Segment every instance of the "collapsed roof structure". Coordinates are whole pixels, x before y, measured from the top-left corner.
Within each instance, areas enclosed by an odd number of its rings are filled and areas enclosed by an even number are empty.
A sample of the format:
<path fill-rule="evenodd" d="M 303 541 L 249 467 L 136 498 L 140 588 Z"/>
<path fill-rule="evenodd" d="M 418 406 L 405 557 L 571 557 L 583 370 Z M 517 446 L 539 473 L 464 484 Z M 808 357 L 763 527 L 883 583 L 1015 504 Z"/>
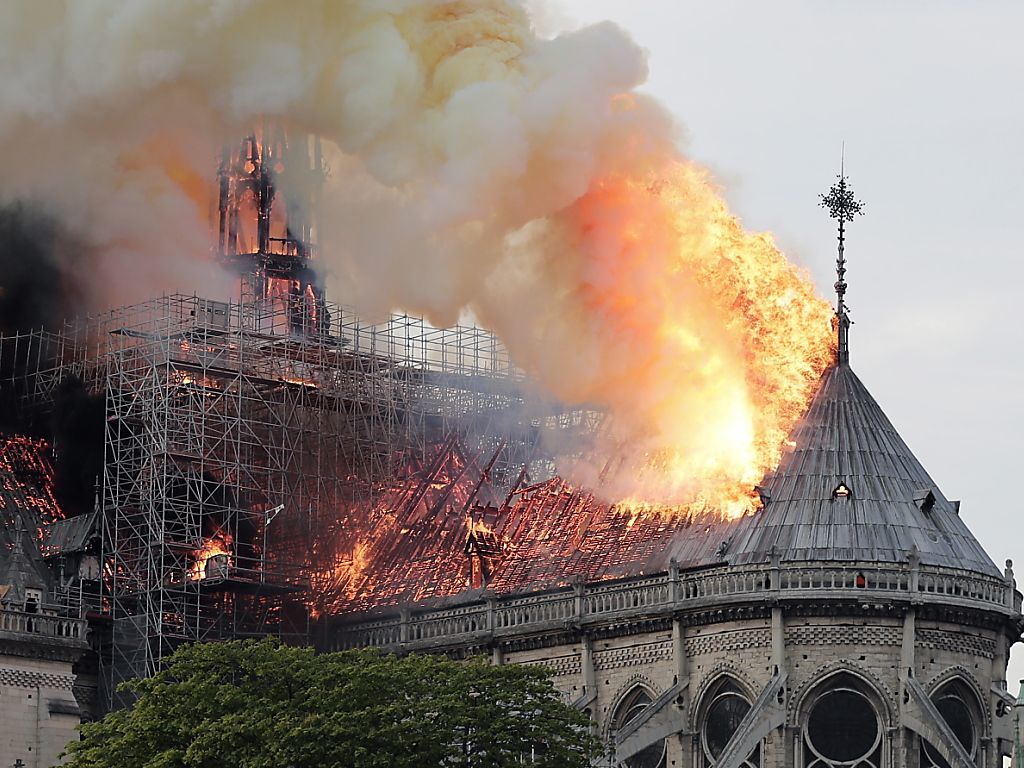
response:
<path fill-rule="evenodd" d="M 335 612 L 378 610 L 404 603 L 478 598 L 484 591 L 500 595 L 563 587 L 581 579 L 589 582 L 667 572 L 671 563 L 684 569 L 731 564 L 766 563 L 774 553 L 787 562 L 901 563 L 915 550 L 923 564 L 967 570 L 998 577 L 1001 573 L 965 525 L 957 503 L 946 499 L 846 361 L 838 362 L 824 373 L 811 405 L 790 436 L 791 446 L 779 467 L 759 485 L 762 509 L 730 521 L 714 510 L 611 504 L 555 478 L 513 490 L 498 503 L 460 501 L 485 474 L 479 466 L 463 473 L 442 462 L 415 482 L 391 489 L 358 515 L 365 523 L 343 528 L 353 556 L 335 573 L 334 592 L 324 583 L 322 596 Z"/>

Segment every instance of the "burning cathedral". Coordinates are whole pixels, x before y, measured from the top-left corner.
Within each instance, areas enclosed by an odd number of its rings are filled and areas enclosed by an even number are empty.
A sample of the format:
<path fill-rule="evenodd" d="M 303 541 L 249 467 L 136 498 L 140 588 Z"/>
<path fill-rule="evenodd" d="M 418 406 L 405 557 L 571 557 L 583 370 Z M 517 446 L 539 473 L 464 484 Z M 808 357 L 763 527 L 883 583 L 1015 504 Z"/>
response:
<path fill-rule="evenodd" d="M 167 296 L 61 328 L 9 334 L 0 340 L 5 429 L 0 446 L 0 763 L 43 767 L 54 762 L 77 723 L 119 706 L 117 683 L 153 673 L 181 643 L 274 635 L 326 651 L 372 645 L 395 653 L 439 653 L 545 667 L 566 699 L 587 712 L 616 764 L 628 768 L 896 768 L 997 768 L 1017 745 L 1015 697 L 1007 691 L 1006 661 L 1024 626 L 1011 564 L 998 568 L 969 531 L 957 500 L 946 499 L 850 366 L 843 230 L 859 208 L 843 177 L 823 201 L 840 228 L 834 359 L 823 374 L 777 468 L 752 489 L 754 511 L 731 517 L 706 507 L 669 513 L 652 506 L 611 503 L 558 477 L 544 446 L 597 429 L 601 414 L 584 408 L 526 407 L 529 384 L 493 335 L 473 326 L 439 329 L 404 314 L 373 326 L 327 300 L 315 270 L 315 225 L 300 214 L 313 208 L 282 193 L 284 174 L 300 174 L 312 192 L 323 164 L 317 142 L 266 129 L 223 151 L 219 174 L 219 258 L 240 277 L 237 301 L 223 302 L 185 295 Z M 75 450 L 95 478 L 77 509 L 58 488 L 61 463 Z M 82 422 L 74 430 L 60 429 L 70 411 Z"/>

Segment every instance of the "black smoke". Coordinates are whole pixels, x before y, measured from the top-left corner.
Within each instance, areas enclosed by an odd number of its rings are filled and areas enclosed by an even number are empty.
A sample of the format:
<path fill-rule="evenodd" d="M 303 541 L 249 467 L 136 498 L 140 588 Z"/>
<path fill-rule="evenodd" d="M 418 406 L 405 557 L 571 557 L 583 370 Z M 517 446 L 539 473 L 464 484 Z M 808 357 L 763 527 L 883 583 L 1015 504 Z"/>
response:
<path fill-rule="evenodd" d="M 80 313 L 83 308 L 83 296 L 69 273 L 82 250 L 56 218 L 37 205 L 17 201 L 0 205 L 0 333 L 9 334 L 41 327 L 54 327 L 64 320 Z"/>
<path fill-rule="evenodd" d="M 92 510 L 96 484 L 102 471 L 104 414 L 103 399 L 89 394 L 80 379 L 69 377 L 60 382 L 53 394 L 52 409 L 29 397 L 32 388 L 29 378 L 35 371 L 56 366 L 55 347 L 39 344 L 39 339 L 28 336 L 27 332 L 42 329 L 57 330 L 63 321 L 83 311 L 83 296 L 71 276 L 73 268 L 84 253 L 58 221 L 41 206 L 18 201 L 0 205 L 0 431 L 28 434 L 49 438 L 56 446 L 54 492 L 66 515 L 74 515 Z"/>
<path fill-rule="evenodd" d="M 47 419 L 27 406 L 24 396 L 28 388 L 26 374 L 58 362 L 47 357 L 53 352 L 23 335 L 27 331 L 47 327 L 55 328 L 66 318 L 79 313 L 83 308 L 83 295 L 69 274 L 84 252 L 55 217 L 42 206 L 22 201 L 0 203 L 0 431 L 15 432 L 49 436 Z"/>
<path fill-rule="evenodd" d="M 64 512 L 69 516 L 88 512 L 93 509 L 96 489 L 103 469 L 104 453 L 105 403 L 103 395 L 90 393 L 81 380 L 74 376 L 67 376 L 59 384 L 54 394 L 51 426 L 55 449 L 55 478 L 54 493 Z"/>

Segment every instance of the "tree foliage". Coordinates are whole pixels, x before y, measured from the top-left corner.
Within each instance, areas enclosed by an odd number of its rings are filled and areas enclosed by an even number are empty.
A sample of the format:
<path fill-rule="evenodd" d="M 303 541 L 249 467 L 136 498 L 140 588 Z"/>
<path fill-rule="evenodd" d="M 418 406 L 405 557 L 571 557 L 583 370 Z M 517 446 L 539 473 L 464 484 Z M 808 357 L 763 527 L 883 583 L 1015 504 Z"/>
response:
<path fill-rule="evenodd" d="M 124 686 L 138 697 L 134 705 L 82 726 L 82 741 L 70 744 L 68 765 L 74 768 L 321 768 L 328 765 L 356 768 L 502 767 L 532 765 L 542 768 L 588 767 L 600 751 L 585 715 L 562 701 L 543 670 L 519 666 L 490 666 L 484 661 L 455 662 L 442 657 L 413 655 L 402 658 L 370 650 L 323 654 L 264 640 L 185 646 L 174 654 L 165 670 L 151 679 L 133 681 Z"/>

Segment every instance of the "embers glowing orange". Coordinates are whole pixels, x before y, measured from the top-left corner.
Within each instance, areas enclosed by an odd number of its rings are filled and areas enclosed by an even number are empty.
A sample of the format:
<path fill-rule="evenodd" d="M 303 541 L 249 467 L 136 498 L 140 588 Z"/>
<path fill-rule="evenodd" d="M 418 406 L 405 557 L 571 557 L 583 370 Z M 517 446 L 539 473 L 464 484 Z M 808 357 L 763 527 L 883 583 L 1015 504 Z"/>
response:
<path fill-rule="evenodd" d="M 326 568 L 316 569 L 311 578 L 314 592 L 323 593 L 333 593 L 351 598 L 357 593 L 362 585 L 363 574 L 371 563 L 372 552 L 368 540 L 360 539 L 355 542 L 347 553 L 336 553 L 334 564 Z"/>

